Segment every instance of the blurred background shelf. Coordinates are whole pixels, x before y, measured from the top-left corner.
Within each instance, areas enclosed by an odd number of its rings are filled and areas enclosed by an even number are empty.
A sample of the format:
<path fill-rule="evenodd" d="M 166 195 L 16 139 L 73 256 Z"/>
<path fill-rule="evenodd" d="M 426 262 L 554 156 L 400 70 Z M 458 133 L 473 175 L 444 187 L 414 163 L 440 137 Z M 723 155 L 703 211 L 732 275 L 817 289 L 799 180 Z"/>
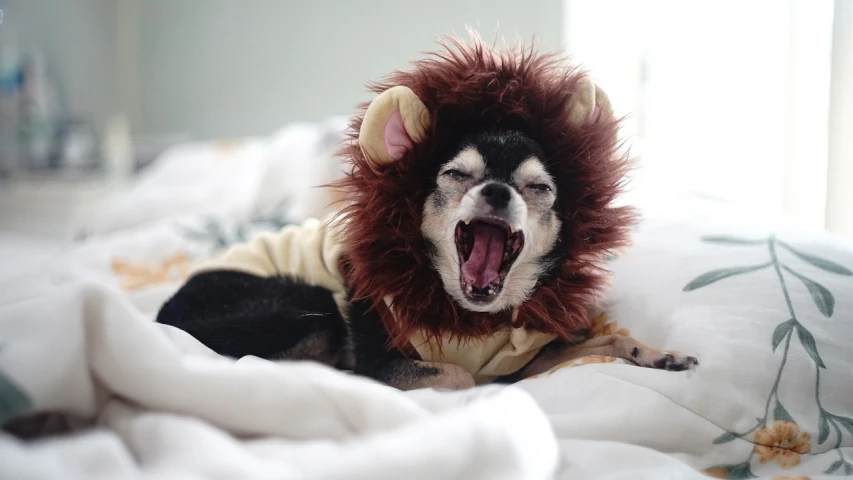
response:
<path fill-rule="evenodd" d="M 72 239 L 71 225 L 76 216 L 84 213 L 86 208 L 120 188 L 107 181 L 105 174 L 101 170 L 88 172 L 35 172 L 21 173 L 14 179 L 0 185 L 0 232 L 6 233 L 27 234 L 48 240 L 65 241 Z"/>

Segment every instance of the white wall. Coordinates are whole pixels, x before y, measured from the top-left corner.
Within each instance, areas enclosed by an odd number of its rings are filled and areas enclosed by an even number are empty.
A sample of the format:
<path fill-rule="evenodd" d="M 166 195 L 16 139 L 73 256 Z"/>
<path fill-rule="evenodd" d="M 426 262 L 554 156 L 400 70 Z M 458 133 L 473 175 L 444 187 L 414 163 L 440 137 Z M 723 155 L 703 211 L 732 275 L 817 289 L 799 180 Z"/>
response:
<path fill-rule="evenodd" d="M 434 49 L 436 36 L 455 32 L 464 36 L 467 23 L 478 27 L 485 39 L 494 39 L 498 32 L 505 37 L 531 39 L 535 34 L 543 48 L 559 48 L 561 41 L 562 0 L 438 0 L 431 2 L 405 2 L 385 0 L 337 1 L 235 0 L 9 0 L 5 24 L 18 30 L 22 48 L 43 50 L 56 73 L 72 110 L 93 120 L 100 129 L 112 113 L 127 113 L 136 134 L 185 133 L 197 138 L 267 134 L 288 122 L 320 119 L 330 115 L 349 114 L 357 102 L 367 99 L 364 84 L 421 56 L 422 51 Z"/>
<path fill-rule="evenodd" d="M 139 0 L 140 125 L 147 132 L 184 131 L 204 137 L 267 133 L 289 121 L 316 120 L 330 115 L 349 114 L 357 102 L 366 99 L 364 84 L 421 56 L 422 51 L 432 49 L 437 35 L 455 32 L 462 35 L 466 24 L 479 24 L 483 37 L 493 39 L 497 31 L 507 37 L 539 38 L 544 47 L 558 48 L 561 41 L 561 0 L 437 0 L 429 2 L 406 2 L 383 0 L 340 1 L 222 0 Z"/>
<path fill-rule="evenodd" d="M 592 71 L 609 93 L 618 113 L 630 115 L 626 130 L 631 137 L 632 152 L 641 159 L 634 186 L 649 185 L 653 194 L 661 184 L 686 191 L 702 194 L 753 208 L 766 218 L 785 218 L 803 227 L 822 228 L 826 186 L 827 128 L 833 1 L 827 0 L 700 0 L 686 2 L 679 0 L 567 0 L 565 29 L 567 45 Z"/>
<path fill-rule="evenodd" d="M 836 0 L 833 30 L 833 39 L 831 89 L 831 98 L 829 116 L 829 159 L 827 172 L 826 225 L 832 231 L 853 239 L 853 162 L 853 137 L 850 130 L 853 125 L 853 92 L 850 88 L 853 83 L 853 4 L 847 0 Z"/>

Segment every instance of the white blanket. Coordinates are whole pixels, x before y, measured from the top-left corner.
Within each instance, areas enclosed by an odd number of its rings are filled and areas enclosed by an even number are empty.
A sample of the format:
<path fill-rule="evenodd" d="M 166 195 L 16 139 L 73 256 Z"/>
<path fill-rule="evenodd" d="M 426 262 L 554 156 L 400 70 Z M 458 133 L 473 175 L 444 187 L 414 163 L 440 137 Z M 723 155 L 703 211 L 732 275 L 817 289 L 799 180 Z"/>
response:
<path fill-rule="evenodd" d="M 63 412 L 96 422 L 97 428 L 27 446 L 4 433 L 0 438 L 0 478 L 362 478 L 366 479 L 431 478 L 546 478 L 556 465 L 557 446 L 547 419 L 529 396 L 515 388 L 495 388 L 450 394 L 427 391 L 405 393 L 312 363 L 272 362 L 249 357 L 235 361 L 215 355 L 183 332 L 153 323 L 120 292 L 109 286 L 44 271 L 0 285 L 0 371 L 26 399 L 14 407 L 27 412 Z"/>

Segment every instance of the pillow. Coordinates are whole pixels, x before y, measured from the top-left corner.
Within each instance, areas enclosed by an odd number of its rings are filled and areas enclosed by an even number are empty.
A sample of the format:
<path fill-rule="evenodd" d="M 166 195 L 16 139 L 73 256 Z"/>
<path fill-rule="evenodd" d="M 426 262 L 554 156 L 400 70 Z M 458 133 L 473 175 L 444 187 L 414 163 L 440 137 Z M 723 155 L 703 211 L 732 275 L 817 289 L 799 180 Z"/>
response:
<path fill-rule="evenodd" d="M 321 122 L 288 124 L 270 136 L 186 143 L 169 148 L 127 184 L 77 213 L 73 223 L 76 231 L 83 235 L 105 234 L 164 220 L 205 215 L 231 221 L 245 221 L 253 215 L 268 215 L 286 207 L 288 215 L 295 220 L 324 215 L 333 199 L 329 190 L 317 188 L 338 178 L 343 167 L 333 155 L 344 135 L 346 121 L 340 117 L 331 117 Z"/>
<path fill-rule="evenodd" d="M 679 350 L 699 358 L 700 364 L 694 372 L 676 373 L 634 367 L 607 357 L 580 359 L 522 384 L 544 406 L 565 446 L 576 440 L 614 441 L 647 447 L 636 452 L 663 451 L 707 475 L 724 478 L 834 474 L 853 473 L 853 245 L 825 233 L 786 227 L 765 228 L 752 218 L 737 219 L 728 215 L 712 215 L 701 218 L 671 218 L 645 221 L 636 232 L 634 246 L 612 264 L 614 279 L 603 306 L 606 313 L 596 329 L 601 333 L 626 333 L 655 348 Z M 567 466 L 588 461 L 578 449 L 563 449 Z M 616 459 L 594 468 L 615 471 L 632 462 Z"/>

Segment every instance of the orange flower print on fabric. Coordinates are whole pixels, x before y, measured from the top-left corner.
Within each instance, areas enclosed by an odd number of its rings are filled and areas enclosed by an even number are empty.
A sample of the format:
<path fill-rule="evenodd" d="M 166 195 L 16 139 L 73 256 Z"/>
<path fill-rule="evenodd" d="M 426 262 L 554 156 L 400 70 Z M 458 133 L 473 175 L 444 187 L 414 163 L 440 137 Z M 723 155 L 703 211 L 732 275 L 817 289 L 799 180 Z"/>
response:
<path fill-rule="evenodd" d="M 586 339 L 608 335 L 619 334 L 628 336 L 630 334 L 627 328 L 619 328 L 617 322 L 608 322 L 608 317 L 606 312 L 602 312 L 591 319 L 592 328 L 589 335 Z M 567 361 L 556 366 L 544 373 L 530 378 L 534 378 L 542 376 L 546 377 L 561 369 L 590 364 L 609 363 L 617 361 L 617 357 L 598 355 L 585 356 Z"/>
<path fill-rule="evenodd" d="M 590 364 L 611 363 L 617 361 L 616 357 L 600 355 L 592 355 L 574 359 L 573 359 L 555 366 L 548 371 L 540 375 L 535 376 L 530 378 L 534 378 L 542 376 L 547 377 L 560 369 L 576 367 L 583 365 Z"/>
<path fill-rule="evenodd" d="M 131 262 L 123 259 L 115 258 L 111 261 L 111 271 L 119 278 L 122 289 L 129 291 L 136 290 L 155 285 L 166 283 L 183 281 L 189 272 L 190 262 L 185 253 L 178 253 L 168 258 L 159 264 L 152 266 L 140 263 Z"/>
<path fill-rule="evenodd" d="M 702 473 L 707 476 L 714 478 L 719 478 L 723 479 L 727 478 L 728 474 L 728 469 L 719 467 L 715 467 L 703 470 Z"/>
<path fill-rule="evenodd" d="M 218 158 L 223 158 L 232 157 L 246 146 L 247 142 L 243 139 L 225 139 L 218 141 L 214 144 L 214 148 L 217 154 Z"/>
<path fill-rule="evenodd" d="M 617 360 L 616 357 L 600 355 L 591 355 L 575 360 L 573 366 L 588 364 L 601 363 L 611 363 Z"/>
<path fill-rule="evenodd" d="M 794 467 L 800 463 L 800 455 L 810 452 L 810 433 L 802 432 L 794 422 L 778 420 L 774 422 L 771 428 L 763 427 L 756 431 L 753 438 L 755 445 L 754 450 L 759 456 L 760 463 L 766 463 L 775 459 L 779 466 L 786 469 Z"/>

